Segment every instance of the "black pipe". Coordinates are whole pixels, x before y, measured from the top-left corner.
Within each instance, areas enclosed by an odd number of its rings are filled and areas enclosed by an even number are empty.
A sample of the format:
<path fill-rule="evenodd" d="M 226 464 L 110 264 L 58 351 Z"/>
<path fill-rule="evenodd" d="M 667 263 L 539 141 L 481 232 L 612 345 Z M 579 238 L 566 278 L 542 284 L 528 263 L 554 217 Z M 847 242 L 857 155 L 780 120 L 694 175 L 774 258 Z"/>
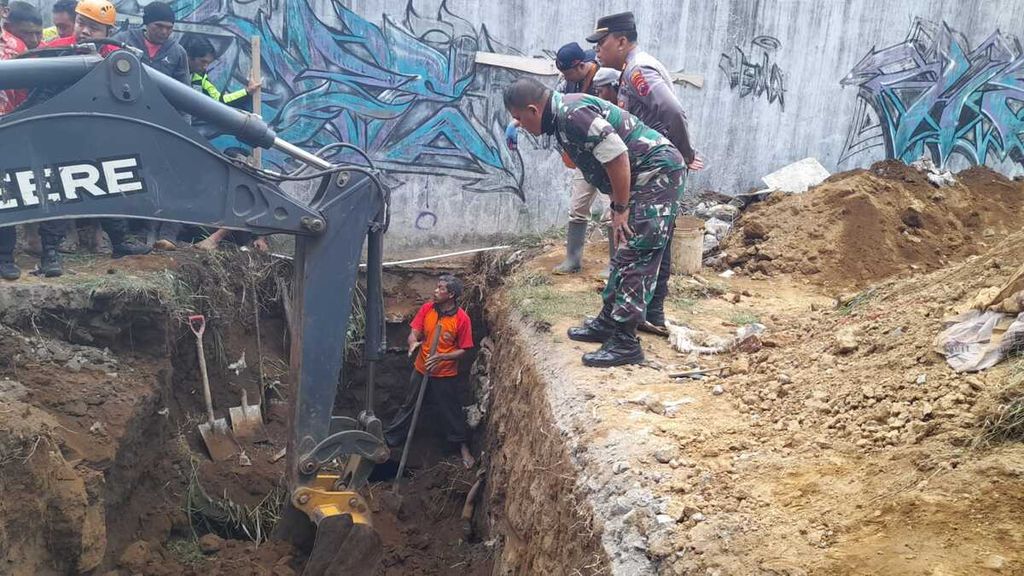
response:
<path fill-rule="evenodd" d="M 5 60 L 0 61 L 0 90 L 11 89 L 30 89 L 40 87 L 58 86 L 75 83 L 86 75 L 99 63 L 104 59 L 100 56 L 95 54 L 42 59 L 36 58 Z"/>

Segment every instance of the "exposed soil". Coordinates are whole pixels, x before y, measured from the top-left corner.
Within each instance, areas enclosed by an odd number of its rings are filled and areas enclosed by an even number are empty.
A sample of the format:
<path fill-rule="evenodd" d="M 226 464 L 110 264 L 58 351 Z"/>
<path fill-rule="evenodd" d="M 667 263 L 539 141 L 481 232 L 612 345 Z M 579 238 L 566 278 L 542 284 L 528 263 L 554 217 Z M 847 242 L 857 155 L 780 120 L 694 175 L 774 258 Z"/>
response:
<path fill-rule="evenodd" d="M 896 161 L 883 161 L 866 170 L 856 170 L 835 175 L 803 194 L 785 196 L 780 193 L 750 208 L 741 216 L 738 229 L 725 241 L 726 264 L 748 272 L 767 275 L 794 274 L 805 276 L 820 284 L 843 288 L 859 287 L 888 277 L 938 269 L 972 254 L 981 253 L 1024 223 L 1024 184 L 1011 181 L 988 168 L 972 168 L 957 175 L 959 184 L 936 189 L 922 172 Z"/>
<path fill-rule="evenodd" d="M 239 514 L 259 514 L 271 523 L 283 496 L 284 459 L 274 459 L 287 442 L 287 335 L 274 281 L 246 279 L 254 269 L 247 256 L 222 258 L 185 250 L 172 255 L 122 259 L 71 257 L 67 276 L 52 281 L 29 277 L 22 283 L 0 285 L 3 323 L 0 328 L 0 447 L 0 557 L 0 573 L 20 575 L 88 572 L 109 575 L 252 574 L 283 576 L 301 572 L 308 551 L 277 540 L 255 542 L 238 521 Z M 460 515 L 478 469 L 464 470 L 425 415 L 399 499 L 389 498 L 394 466 L 385 466 L 367 493 L 386 550 L 378 574 L 492 573 L 494 542 Z M 266 442 L 239 441 L 247 460 L 211 461 L 196 430 L 204 416 L 194 337 L 182 321 L 185 314 L 163 280 L 169 272 L 195 294 L 207 319 L 206 352 L 217 417 L 239 403 L 243 388 L 252 402 L 258 402 L 260 351 L 265 380 L 272 384 L 267 406 Z M 403 346 L 412 314 L 433 290 L 438 271 L 411 271 L 385 275 L 391 340 Z M 377 404 L 386 422 L 408 394 L 409 362 L 404 353 L 389 354 L 379 367 Z M 340 413 L 354 416 L 363 408 L 365 369 L 352 364 L 338 403 Z M 256 344 L 252 289 L 261 296 L 260 350 Z M 467 387 L 467 405 L 474 393 Z"/>
<path fill-rule="evenodd" d="M 708 356 L 681 355 L 659 338 L 641 335 L 648 365 L 600 370 L 581 367 L 579 356 L 597 346 L 568 341 L 563 334 L 583 317 L 525 318 L 534 328 L 519 328 L 518 340 L 533 355 L 526 363 L 538 366 L 567 445 L 577 444 L 578 485 L 588 491 L 612 571 L 626 574 L 1024 574 L 1024 524 L 1017 513 L 1024 501 L 1024 446 L 1018 444 L 977 445 L 983 419 L 991 414 L 1016 366 L 1008 361 L 978 375 L 956 375 L 930 347 L 945 318 L 986 287 L 1001 285 L 1024 261 L 1024 232 L 989 241 L 981 255 L 933 272 L 876 284 L 841 306 L 821 288 L 790 278 L 675 280 L 668 310 L 675 321 L 717 336 L 731 336 L 742 322 L 759 321 L 768 328 L 756 350 Z M 599 284 L 592 276 L 560 277 L 546 275 L 564 249 L 556 247 L 528 263 L 524 274 L 549 278 L 551 291 L 569 301 L 590 301 Z M 584 269 L 595 274 L 603 266 L 603 246 L 589 245 Z M 671 380 L 669 372 L 724 367 L 697 379 Z M 852 351 L 840 345 L 838 336 L 848 330 L 856 343 Z M 508 293 L 491 302 L 509 302 Z"/>

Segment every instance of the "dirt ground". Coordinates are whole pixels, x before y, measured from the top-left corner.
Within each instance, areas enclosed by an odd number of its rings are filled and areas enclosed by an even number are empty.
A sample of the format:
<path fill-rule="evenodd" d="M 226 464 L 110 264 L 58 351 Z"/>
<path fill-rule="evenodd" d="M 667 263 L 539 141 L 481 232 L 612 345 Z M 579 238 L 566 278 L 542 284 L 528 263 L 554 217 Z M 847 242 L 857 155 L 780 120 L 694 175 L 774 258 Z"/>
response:
<path fill-rule="evenodd" d="M 957 174 L 957 184 L 938 188 L 929 183 L 925 174 L 898 161 L 883 161 L 867 169 L 836 174 L 804 194 L 784 195 L 780 193 L 750 207 L 739 219 L 739 230 L 726 240 L 724 263 L 752 274 L 771 275 L 790 273 L 805 276 L 818 284 L 841 288 L 855 288 L 896 276 L 908 276 L 920 271 L 936 270 L 971 255 L 983 253 L 1012 231 L 1019 230 L 1024 222 L 1024 184 L 1011 181 L 988 168 L 973 168 Z"/>
<path fill-rule="evenodd" d="M 980 255 L 956 251 L 928 261 L 943 267 L 869 285 L 858 298 L 842 307 L 813 274 L 720 278 L 712 270 L 698 280 L 675 279 L 667 311 L 675 323 L 729 338 L 740 325 L 758 321 L 767 328 L 755 350 L 713 355 L 682 355 L 664 339 L 642 334 L 647 365 L 602 370 L 582 367 L 579 355 L 597 347 L 567 340 L 565 330 L 581 320 L 580 306 L 597 313 L 603 245 L 588 244 L 584 276 L 560 277 L 547 274 L 564 254 L 559 245 L 531 262 L 500 300 L 525 312 L 535 328 L 526 330 L 536 361 L 547 371 L 562 422 L 586 448 L 579 482 L 596 490 L 590 501 L 606 521 L 604 539 L 615 573 L 703 574 L 956 575 L 1024 573 L 1024 444 L 979 445 L 980 423 L 991 412 L 1008 381 L 1020 378 L 1024 367 L 1010 360 L 975 376 L 954 374 L 931 348 L 943 320 L 987 287 L 1001 285 L 1024 261 L 1024 233 L 1001 234 L 974 245 Z M 700 368 L 717 369 L 698 379 L 671 379 L 669 374 Z M 841 279 L 863 283 L 868 279 L 856 270 Z M 787 199 L 754 213 L 764 214 L 793 200 Z"/>

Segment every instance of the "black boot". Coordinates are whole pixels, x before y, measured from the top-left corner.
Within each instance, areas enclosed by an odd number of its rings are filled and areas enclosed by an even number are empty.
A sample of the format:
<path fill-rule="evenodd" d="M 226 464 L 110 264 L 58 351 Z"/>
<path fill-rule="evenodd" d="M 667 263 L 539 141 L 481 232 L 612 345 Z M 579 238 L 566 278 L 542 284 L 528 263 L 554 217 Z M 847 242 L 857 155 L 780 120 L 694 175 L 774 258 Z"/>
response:
<path fill-rule="evenodd" d="M 568 337 L 572 340 L 582 342 L 603 343 L 612 336 L 616 328 L 616 324 L 603 309 L 602 312 L 595 318 L 585 321 L 582 326 L 569 328 L 567 332 Z"/>
<path fill-rule="evenodd" d="M 593 367 L 610 367 L 631 364 L 636 364 L 644 362 L 644 354 L 639 340 L 635 334 L 635 327 L 624 324 L 619 324 L 613 335 L 605 342 L 600 349 L 594 352 L 583 354 L 582 359 L 584 366 Z"/>
<path fill-rule="evenodd" d="M 148 254 L 152 251 L 151 247 L 127 239 L 123 239 L 119 244 L 112 244 L 112 258 L 117 259 L 127 256 L 143 255 Z"/>
<path fill-rule="evenodd" d="M 646 320 L 638 326 L 639 330 L 645 332 L 662 336 L 666 336 L 670 333 L 666 324 L 666 320 L 663 307 L 654 308 L 649 306 L 646 312 Z M 663 306 L 663 300 L 660 304 Z"/>
<path fill-rule="evenodd" d="M 11 281 L 19 279 L 21 275 L 21 269 L 16 264 L 13 258 L 0 258 L 0 278 Z"/>
<path fill-rule="evenodd" d="M 38 272 L 39 275 L 49 278 L 58 277 L 63 275 L 63 269 L 61 261 L 61 257 L 56 246 L 50 246 L 44 245 L 40 258 L 40 262 Z"/>

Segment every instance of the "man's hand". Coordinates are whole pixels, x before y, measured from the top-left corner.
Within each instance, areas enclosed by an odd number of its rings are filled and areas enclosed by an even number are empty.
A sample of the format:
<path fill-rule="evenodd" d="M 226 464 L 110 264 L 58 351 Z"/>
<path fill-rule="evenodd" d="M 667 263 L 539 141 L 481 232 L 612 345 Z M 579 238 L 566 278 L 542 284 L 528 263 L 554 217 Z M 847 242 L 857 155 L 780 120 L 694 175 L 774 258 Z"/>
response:
<path fill-rule="evenodd" d="M 695 155 L 693 161 L 688 164 L 688 168 L 693 171 L 698 171 L 704 169 L 705 165 L 702 157 Z"/>
<path fill-rule="evenodd" d="M 413 343 L 410 343 L 407 355 L 411 358 L 419 348 L 422 342 L 417 341 Z"/>
<path fill-rule="evenodd" d="M 248 94 L 252 94 L 258 89 L 262 87 L 262 82 L 258 82 L 253 80 L 250 80 L 246 87 L 246 91 Z"/>
<path fill-rule="evenodd" d="M 614 232 L 616 242 L 616 246 L 622 246 L 634 235 L 628 224 L 630 210 L 628 209 L 624 212 L 620 213 L 612 211 L 612 228 Z"/>
<path fill-rule="evenodd" d="M 439 366 L 441 362 L 447 359 L 445 354 L 433 354 L 428 357 L 425 363 L 425 367 L 429 372 L 433 372 L 435 368 Z"/>

